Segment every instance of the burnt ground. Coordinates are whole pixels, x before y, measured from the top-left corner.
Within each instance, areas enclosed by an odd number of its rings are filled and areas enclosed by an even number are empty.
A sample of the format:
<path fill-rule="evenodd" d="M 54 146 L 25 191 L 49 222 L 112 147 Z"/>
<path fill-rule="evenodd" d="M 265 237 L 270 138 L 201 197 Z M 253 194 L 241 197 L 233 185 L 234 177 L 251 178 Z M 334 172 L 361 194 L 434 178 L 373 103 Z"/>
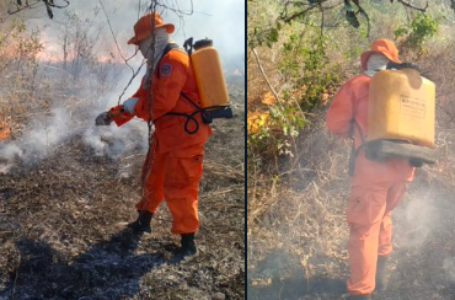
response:
<path fill-rule="evenodd" d="M 455 299 L 454 263 L 455 249 L 454 239 L 455 235 L 455 222 L 453 216 L 454 207 L 453 196 L 442 192 L 431 198 L 426 198 L 425 201 L 438 201 L 437 205 L 433 206 L 431 202 L 424 203 L 418 200 L 418 194 L 428 187 L 421 187 L 413 186 L 403 205 L 395 211 L 394 218 L 395 225 L 394 240 L 394 248 L 388 268 L 388 278 L 389 282 L 387 290 L 382 292 L 375 292 L 372 299 L 377 300 L 451 300 Z M 343 299 L 347 296 L 345 283 L 349 273 L 345 248 L 347 243 L 346 237 L 339 246 L 341 257 L 335 258 L 330 255 L 322 255 L 317 258 L 313 258 L 315 275 L 305 276 L 306 270 L 299 262 L 299 256 L 288 254 L 284 256 L 274 253 L 265 257 L 251 273 L 249 271 L 248 299 L 259 300 L 285 299 L 290 300 L 330 300 Z M 413 201 L 428 211 L 419 211 L 424 219 L 423 223 L 417 218 L 406 218 Z M 430 210 L 436 216 L 430 220 L 425 220 L 425 215 Z"/>
<path fill-rule="evenodd" d="M 268 213 L 248 225 L 248 299 L 259 300 L 328 300 L 343 299 L 347 297 L 345 283 L 349 275 L 347 250 L 348 232 L 345 213 L 349 195 L 349 184 L 346 172 L 346 161 L 350 144 L 326 135 L 324 124 L 315 123 L 313 129 L 302 138 L 300 164 L 287 179 L 286 186 L 272 190 L 265 184 L 258 183 L 264 206 L 269 205 Z M 453 158 L 449 148 L 441 144 L 438 148 L 438 164 L 417 169 L 415 181 L 409 185 L 409 191 L 403 202 L 393 213 L 394 226 L 393 241 L 394 249 L 388 269 L 389 285 L 387 291 L 374 293 L 373 300 L 455 300 L 455 220 L 453 216 L 455 209 Z"/>
<path fill-rule="evenodd" d="M 17 164 L 6 174 L 0 174 L 0 299 L 245 299 L 245 245 L 244 136 L 244 89 L 238 89 L 232 93 L 236 117 L 231 120 L 217 120 L 214 126 L 214 135 L 208 144 L 205 159 L 205 170 L 200 190 L 200 211 L 201 227 L 197 237 L 201 255 L 193 262 L 184 266 L 173 266 L 166 263 L 178 245 L 180 238 L 171 234 L 171 217 L 164 202 L 152 222 L 153 234 L 138 236 L 127 230 L 124 223 L 134 220 L 136 216 L 134 205 L 139 199 L 139 173 L 145 153 L 129 155 L 115 159 L 105 156 L 96 156 L 93 150 L 84 143 L 80 135 L 72 136 L 56 149 L 52 155 L 32 165 Z M 126 167 L 132 175 L 124 176 Z"/>

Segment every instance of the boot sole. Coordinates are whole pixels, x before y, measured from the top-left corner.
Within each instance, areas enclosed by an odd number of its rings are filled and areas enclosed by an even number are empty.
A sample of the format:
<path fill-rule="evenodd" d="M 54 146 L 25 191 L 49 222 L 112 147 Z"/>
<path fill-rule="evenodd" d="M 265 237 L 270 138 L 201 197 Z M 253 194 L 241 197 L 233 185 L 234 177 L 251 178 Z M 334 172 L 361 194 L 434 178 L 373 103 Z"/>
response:
<path fill-rule="evenodd" d="M 188 256 L 185 257 L 178 261 L 175 260 L 175 257 L 171 258 L 171 260 L 169 262 L 170 264 L 175 265 L 181 264 L 183 265 L 187 264 L 191 262 L 198 257 L 199 257 L 199 250 L 197 250 L 197 251 L 194 255 Z"/>
<path fill-rule="evenodd" d="M 143 228 L 137 227 L 137 226 L 133 224 L 135 223 L 131 224 L 128 224 L 127 227 L 131 229 L 135 232 L 140 233 L 151 233 L 151 228 Z"/>
<path fill-rule="evenodd" d="M 180 263 L 181 264 L 187 264 L 191 262 L 198 257 L 199 257 L 199 252 L 197 249 L 197 252 L 193 255 L 189 257 L 184 258 Z"/>

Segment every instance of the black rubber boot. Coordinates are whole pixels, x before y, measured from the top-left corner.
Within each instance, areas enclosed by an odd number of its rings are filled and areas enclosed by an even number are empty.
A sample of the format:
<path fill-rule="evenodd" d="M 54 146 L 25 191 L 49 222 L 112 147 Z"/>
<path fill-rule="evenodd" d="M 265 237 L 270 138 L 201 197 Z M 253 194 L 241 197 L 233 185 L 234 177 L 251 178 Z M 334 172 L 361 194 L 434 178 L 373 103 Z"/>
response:
<path fill-rule="evenodd" d="M 137 220 L 133 222 L 128 224 L 128 227 L 132 228 L 135 232 L 146 232 L 151 233 L 151 220 L 154 214 L 147 211 L 138 211 L 139 214 Z"/>
<path fill-rule="evenodd" d="M 187 263 L 191 261 L 199 255 L 199 253 L 196 242 L 195 241 L 195 237 L 194 233 L 190 234 L 182 234 L 181 237 L 182 237 L 181 242 L 181 247 L 175 254 L 170 261 L 171 264 L 179 264 L 179 263 L 183 264 Z"/>
<path fill-rule="evenodd" d="M 388 256 L 378 256 L 376 272 L 376 290 L 379 291 L 383 291 L 386 289 L 387 285 L 387 280 L 386 276 L 387 270 L 387 266 Z"/>
<path fill-rule="evenodd" d="M 371 295 L 349 295 L 347 299 L 348 300 L 372 300 Z"/>

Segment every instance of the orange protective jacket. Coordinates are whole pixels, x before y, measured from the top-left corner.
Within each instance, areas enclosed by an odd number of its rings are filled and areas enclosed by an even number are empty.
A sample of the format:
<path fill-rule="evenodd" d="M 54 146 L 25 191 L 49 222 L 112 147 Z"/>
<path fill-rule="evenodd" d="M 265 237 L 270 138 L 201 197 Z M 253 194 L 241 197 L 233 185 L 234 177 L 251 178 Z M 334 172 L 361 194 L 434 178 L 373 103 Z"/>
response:
<path fill-rule="evenodd" d="M 143 88 L 145 76 L 138 91 L 132 96 L 138 98 L 135 108 L 135 116 L 125 112 L 118 114 L 113 114 L 113 119 L 118 126 L 121 126 L 136 116 L 147 121 L 151 118 L 155 126 L 155 136 L 159 144 L 159 153 L 164 153 L 180 149 L 199 144 L 204 144 L 212 133 L 210 126 L 203 123 L 201 113 L 197 114 L 195 117 L 199 124 L 199 130 L 194 134 L 187 133 L 184 128 L 185 126 L 186 118 L 182 116 L 166 115 L 168 113 L 193 113 L 196 109 L 190 102 L 181 95 L 182 92 L 189 97 L 195 104 L 201 105 L 195 76 L 188 55 L 180 50 L 175 49 L 168 52 L 163 58 L 157 67 L 153 77 L 153 90 L 150 88 Z M 111 109 L 109 112 L 118 112 L 122 110 L 123 105 L 119 105 Z M 150 93 L 153 92 L 153 101 L 150 115 Z M 193 130 L 195 125 L 194 122 L 189 122 L 189 131 Z"/>
<path fill-rule="evenodd" d="M 335 96 L 333 101 L 327 112 L 326 123 L 329 131 L 338 136 L 344 138 L 350 138 L 353 131 L 355 146 L 357 149 L 367 139 L 368 127 L 368 106 L 370 77 L 362 74 L 355 77 L 345 83 Z M 353 186 L 373 183 L 377 182 L 412 181 L 413 179 L 414 170 L 407 161 L 395 159 L 382 163 L 369 160 L 365 157 L 365 153 L 362 149 L 357 156 L 355 170 L 351 180 Z"/>

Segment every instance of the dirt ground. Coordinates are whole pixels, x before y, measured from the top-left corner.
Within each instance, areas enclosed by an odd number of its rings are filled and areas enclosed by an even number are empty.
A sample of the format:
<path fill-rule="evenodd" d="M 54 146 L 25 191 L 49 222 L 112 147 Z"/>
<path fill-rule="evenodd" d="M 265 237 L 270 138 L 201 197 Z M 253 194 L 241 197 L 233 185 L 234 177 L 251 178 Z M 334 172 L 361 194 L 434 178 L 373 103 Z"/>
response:
<path fill-rule="evenodd" d="M 200 214 L 201 226 L 197 239 L 201 255 L 193 262 L 184 266 L 173 266 L 166 263 L 179 243 L 180 237 L 170 234 L 171 222 L 170 215 L 164 202 L 152 222 L 152 234 L 136 235 L 124 227 L 125 223 L 136 218 L 134 206 L 139 196 L 139 172 L 145 153 L 137 153 L 116 159 L 105 156 L 96 156 L 79 135 L 73 136 L 58 147 L 53 154 L 36 164 L 27 165 L 19 164 L 13 167 L 8 174 L 0 174 L 0 299 L 237 299 L 245 298 L 245 204 L 244 155 L 245 151 L 244 130 L 244 87 L 230 87 L 235 116 L 233 120 L 216 120 L 214 127 L 214 135 L 206 147 L 205 170 L 200 190 Z"/>
<path fill-rule="evenodd" d="M 345 212 L 349 195 L 349 184 L 347 172 L 347 160 L 350 144 L 328 135 L 323 122 L 314 121 L 311 129 L 305 132 L 300 144 L 299 163 L 285 180 L 286 184 L 279 188 L 271 189 L 269 184 L 258 182 L 258 191 L 256 197 L 262 200 L 267 212 L 248 224 L 248 299 L 259 300 L 319 300 L 343 299 L 347 297 L 345 283 L 349 275 L 347 250 L 348 228 L 345 217 Z M 418 169 L 414 182 L 410 184 L 408 193 L 403 202 L 393 213 L 394 227 L 393 244 L 394 248 L 388 268 L 389 284 L 387 291 L 374 294 L 373 299 L 394 300 L 455 300 L 455 237 L 454 202 L 453 158 L 448 143 L 438 142 L 438 165 Z M 316 118 L 324 120 L 322 111 Z M 446 135 L 445 130 L 441 130 L 440 136 Z M 254 196 L 250 192 L 249 199 Z"/>

